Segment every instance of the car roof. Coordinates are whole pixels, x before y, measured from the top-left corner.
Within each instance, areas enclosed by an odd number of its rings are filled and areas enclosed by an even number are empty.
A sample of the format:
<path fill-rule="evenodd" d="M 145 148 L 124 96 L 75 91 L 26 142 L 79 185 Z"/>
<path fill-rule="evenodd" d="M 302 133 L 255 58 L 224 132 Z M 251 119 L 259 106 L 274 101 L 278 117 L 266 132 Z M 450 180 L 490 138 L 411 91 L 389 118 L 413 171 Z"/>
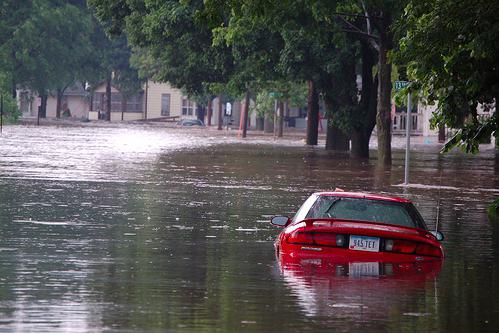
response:
<path fill-rule="evenodd" d="M 313 194 L 320 196 L 333 196 L 337 197 L 356 198 L 362 198 L 372 200 L 380 200 L 396 202 L 405 203 L 411 203 L 411 201 L 407 199 L 403 198 L 384 195 L 359 192 L 355 192 L 333 191 L 325 191 L 321 192 L 317 192 Z"/>

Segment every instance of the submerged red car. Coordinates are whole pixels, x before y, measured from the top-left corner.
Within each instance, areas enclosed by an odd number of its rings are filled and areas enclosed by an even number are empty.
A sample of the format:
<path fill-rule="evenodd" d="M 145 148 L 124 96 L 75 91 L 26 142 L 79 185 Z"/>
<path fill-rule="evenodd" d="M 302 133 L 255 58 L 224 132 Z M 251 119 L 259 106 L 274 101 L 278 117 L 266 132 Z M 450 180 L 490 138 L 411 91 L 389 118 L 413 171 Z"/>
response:
<path fill-rule="evenodd" d="M 292 219 L 285 216 L 275 216 L 270 220 L 273 225 L 285 227 L 278 237 L 275 245 L 278 254 L 297 254 L 314 256 L 327 255 L 334 255 L 340 258 L 354 257 L 358 261 L 394 261 L 407 262 L 440 259 L 444 257 L 443 249 L 440 243 L 444 237 L 442 233 L 437 231 L 429 231 L 423 219 L 413 204 L 408 199 L 372 194 L 336 191 L 314 193 L 307 199 Z"/>

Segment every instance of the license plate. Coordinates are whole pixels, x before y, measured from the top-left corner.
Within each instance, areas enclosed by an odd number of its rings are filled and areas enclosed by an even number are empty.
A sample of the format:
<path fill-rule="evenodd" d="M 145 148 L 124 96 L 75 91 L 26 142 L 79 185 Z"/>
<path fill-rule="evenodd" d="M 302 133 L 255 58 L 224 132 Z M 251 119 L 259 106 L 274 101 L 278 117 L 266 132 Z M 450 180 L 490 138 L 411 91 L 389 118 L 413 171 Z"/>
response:
<path fill-rule="evenodd" d="M 377 262 L 364 262 L 360 263 L 349 263 L 349 276 L 352 277 L 375 276 L 379 276 L 379 263 Z"/>
<path fill-rule="evenodd" d="M 359 236 L 352 235 L 350 238 L 349 249 L 352 250 L 367 251 L 374 252 L 378 252 L 379 250 L 380 239 L 376 237 Z"/>

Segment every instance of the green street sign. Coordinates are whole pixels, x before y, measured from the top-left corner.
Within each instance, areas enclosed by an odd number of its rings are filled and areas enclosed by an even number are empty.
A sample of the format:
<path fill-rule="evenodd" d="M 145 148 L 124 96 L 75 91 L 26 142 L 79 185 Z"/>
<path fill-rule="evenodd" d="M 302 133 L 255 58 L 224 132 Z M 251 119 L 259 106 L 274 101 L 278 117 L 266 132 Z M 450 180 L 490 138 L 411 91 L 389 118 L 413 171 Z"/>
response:
<path fill-rule="evenodd" d="M 395 81 L 395 90 L 398 91 L 406 87 L 411 83 L 407 81 Z"/>
<path fill-rule="evenodd" d="M 279 92 L 270 92 L 269 95 L 274 98 L 279 98 L 283 96 L 283 93 Z"/>

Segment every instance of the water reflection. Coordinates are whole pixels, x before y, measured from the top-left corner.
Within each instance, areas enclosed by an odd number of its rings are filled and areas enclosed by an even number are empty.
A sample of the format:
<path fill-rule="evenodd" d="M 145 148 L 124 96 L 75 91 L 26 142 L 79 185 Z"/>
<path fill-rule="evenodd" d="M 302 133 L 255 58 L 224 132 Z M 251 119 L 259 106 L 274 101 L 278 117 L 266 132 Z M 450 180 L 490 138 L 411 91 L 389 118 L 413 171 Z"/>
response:
<path fill-rule="evenodd" d="M 415 299 L 433 285 L 441 269 L 442 264 L 441 260 L 411 263 L 396 263 L 369 261 L 331 257 L 315 257 L 286 254 L 279 256 L 279 265 L 285 282 L 296 297 L 299 304 L 306 316 L 324 317 L 347 318 L 349 323 L 361 320 L 382 320 L 395 311 L 403 315 L 421 315 L 420 311 L 413 309 L 407 309 L 407 302 Z M 424 314 L 430 312 L 425 309 Z"/>

